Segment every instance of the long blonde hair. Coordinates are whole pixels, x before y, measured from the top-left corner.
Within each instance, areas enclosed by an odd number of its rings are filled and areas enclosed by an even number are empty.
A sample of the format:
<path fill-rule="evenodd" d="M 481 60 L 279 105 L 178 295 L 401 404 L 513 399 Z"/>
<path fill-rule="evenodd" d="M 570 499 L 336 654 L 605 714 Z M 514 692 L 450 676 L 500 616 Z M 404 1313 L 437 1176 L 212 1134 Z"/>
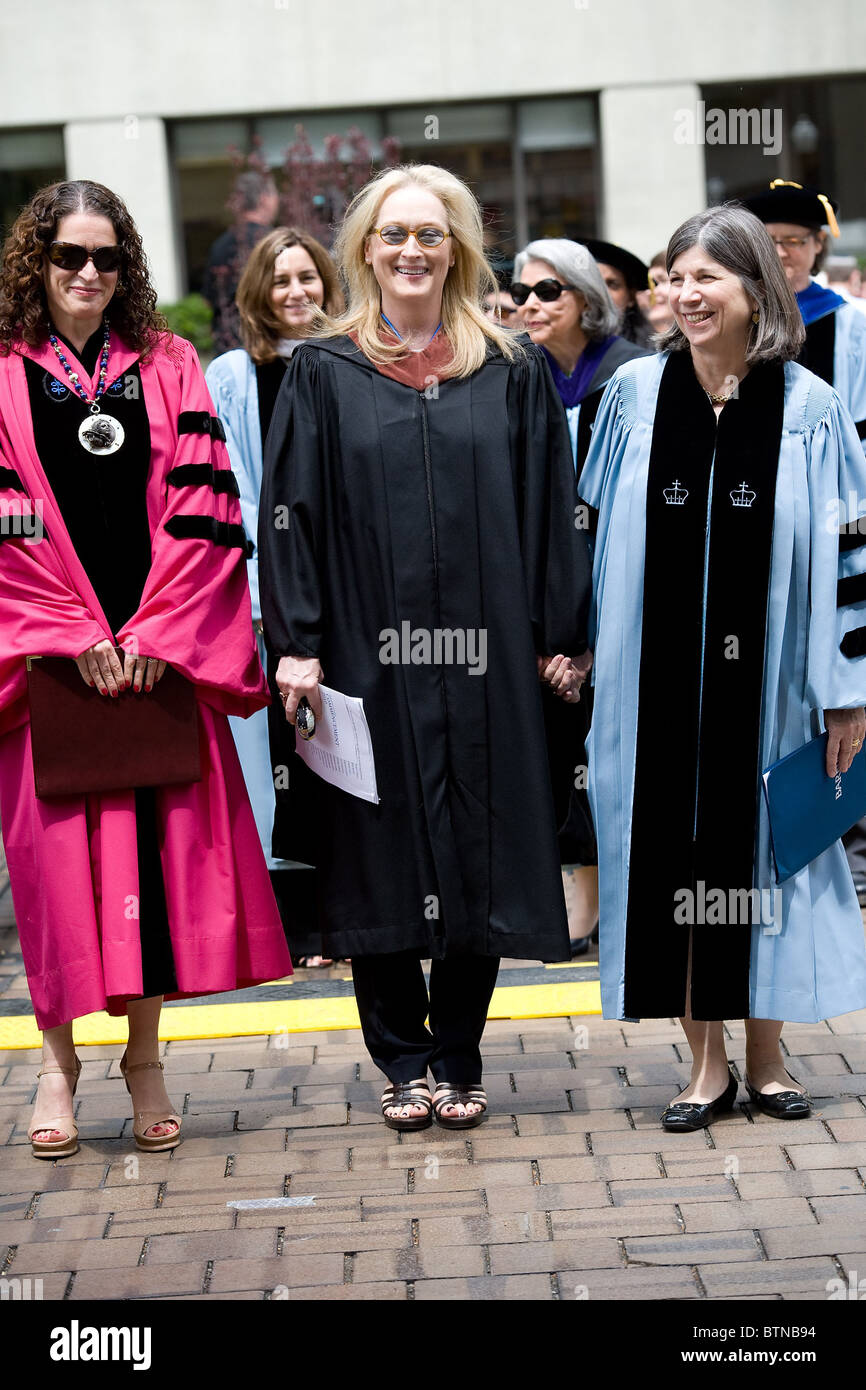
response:
<path fill-rule="evenodd" d="M 343 315 L 314 330 L 317 336 L 328 337 L 355 332 L 361 351 L 374 363 L 384 364 L 405 356 L 404 345 L 383 343 L 379 335 L 381 292 L 372 267 L 364 259 L 365 240 L 373 231 L 382 202 L 394 191 L 415 184 L 438 197 L 447 211 L 455 260 L 444 281 L 441 314 L 443 330 L 453 348 L 453 358 L 446 372 L 450 377 L 467 377 L 482 366 L 490 343 L 510 361 L 524 355 L 525 349 L 512 333 L 486 318 L 482 308 L 483 295 L 496 290 L 496 280 L 484 253 L 481 208 L 469 188 L 451 172 L 438 166 L 412 163 L 386 169 L 362 188 L 349 205 L 334 243 L 334 254 L 349 289 L 349 308 Z"/>

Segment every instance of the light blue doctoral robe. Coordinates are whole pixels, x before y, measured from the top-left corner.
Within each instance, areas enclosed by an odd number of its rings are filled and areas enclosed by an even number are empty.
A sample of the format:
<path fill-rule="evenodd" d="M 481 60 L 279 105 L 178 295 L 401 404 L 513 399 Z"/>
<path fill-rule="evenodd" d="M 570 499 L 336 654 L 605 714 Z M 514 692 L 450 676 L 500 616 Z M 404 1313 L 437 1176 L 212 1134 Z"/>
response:
<path fill-rule="evenodd" d="M 866 422 L 866 316 L 851 304 L 845 303 L 836 311 L 836 328 L 834 346 L 834 387 L 855 422 Z M 862 441 L 862 447 L 866 451 L 866 437 Z"/>
<path fill-rule="evenodd" d="M 866 423 L 866 315 L 855 306 L 843 300 L 832 292 L 827 292 L 825 300 L 814 306 L 810 305 L 808 297 L 796 296 L 806 325 L 830 312 L 836 316 L 833 358 L 833 386 L 856 423 L 861 426 L 862 447 L 866 452 L 866 437 L 862 437 L 862 428 Z M 816 281 L 811 281 L 809 290 L 820 288 Z M 831 294 L 836 303 L 831 304 Z"/>
<path fill-rule="evenodd" d="M 239 485 L 242 516 L 246 536 L 253 546 L 253 552 L 247 562 L 253 621 L 261 618 L 258 583 L 258 514 L 263 464 L 257 383 L 254 363 L 244 349 L 235 349 L 213 360 L 205 375 L 217 413 L 224 427 L 231 463 Z M 286 868 L 289 861 L 274 858 L 271 853 L 275 800 L 268 735 L 267 711 L 263 708 L 246 720 L 233 717 L 229 719 L 263 849 L 269 869 Z M 257 634 L 259 656 L 264 666 L 266 659 L 263 635 Z"/>
<path fill-rule="evenodd" d="M 845 632 L 866 625 L 866 601 L 836 609 L 836 584 L 839 577 L 866 572 L 866 546 L 838 553 L 839 502 L 852 490 L 866 498 L 866 465 L 854 425 L 834 389 L 795 363 L 785 364 L 785 406 L 776 491 L 762 704 L 761 768 L 795 750 L 823 729 L 822 710 L 866 705 L 866 657 L 845 658 L 838 647 Z M 617 370 L 603 396 L 579 490 L 583 499 L 600 513 L 595 546 L 590 644 L 594 647 L 594 713 L 589 739 L 589 793 L 599 850 L 601 995 L 604 1017 L 624 1019 L 625 940 L 642 632 L 646 489 L 657 394 L 667 354 L 631 361 Z M 812 1023 L 866 1006 L 866 948 L 860 911 L 842 844 L 838 842 L 781 887 L 781 921 L 751 927 L 750 1016 Z M 760 795 L 753 887 L 775 889 L 766 809 Z M 659 815 L 663 815 L 665 762 L 677 756 L 677 730 L 658 729 Z M 736 711 L 719 734 L 723 738 L 736 738 Z M 677 679 L 672 671 L 659 673 L 660 679 Z"/>

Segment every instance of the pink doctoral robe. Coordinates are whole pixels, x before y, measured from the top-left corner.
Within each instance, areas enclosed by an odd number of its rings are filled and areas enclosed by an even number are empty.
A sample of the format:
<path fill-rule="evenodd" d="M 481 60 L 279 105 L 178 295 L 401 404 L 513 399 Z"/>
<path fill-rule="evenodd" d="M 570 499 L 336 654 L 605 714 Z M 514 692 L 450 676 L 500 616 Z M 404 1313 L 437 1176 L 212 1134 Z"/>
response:
<path fill-rule="evenodd" d="M 65 373 L 49 343 L 35 349 L 20 343 L 0 361 L 0 633 L 0 817 L 17 923 L 37 1024 L 45 1030 L 101 1008 L 118 1015 L 142 989 L 135 809 L 132 790 L 44 801 L 35 798 L 24 660 L 28 654 L 75 656 L 106 637 L 134 652 L 165 659 L 195 685 L 200 718 L 201 782 L 157 789 L 157 827 L 178 990 L 170 999 L 236 989 L 288 975 L 292 965 L 226 715 L 249 715 L 268 703 L 268 692 L 254 643 L 244 549 L 236 543 L 242 518 L 238 499 L 197 472 L 193 483 L 168 480 L 171 469 L 208 463 L 216 473 L 230 468 L 226 447 L 216 436 L 212 404 L 195 351 L 187 341 L 175 337 L 139 365 L 151 436 L 151 460 L 146 491 L 153 560 L 138 610 L 117 634 L 112 631 L 74 549 L 35 449 L 23 355 L 65 382 Z M 139 357 L 111 332 L 108 386 L 122 376 Z M 205 538 L 172 535 L 166 523 L 190 516 L 212 532 Z M 15 515 L 42 512 L 43 538 L 16 534 Z M 80 362 L 72 361 L 89 396 L 94 386 Z"/>

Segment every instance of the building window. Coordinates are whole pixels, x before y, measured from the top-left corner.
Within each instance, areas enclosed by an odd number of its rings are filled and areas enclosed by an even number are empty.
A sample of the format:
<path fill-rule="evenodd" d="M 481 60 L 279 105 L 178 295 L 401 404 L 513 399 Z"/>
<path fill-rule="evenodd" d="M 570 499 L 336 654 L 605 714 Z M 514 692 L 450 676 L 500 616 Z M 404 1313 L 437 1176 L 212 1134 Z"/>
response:
<path fill-rule="evenodd" d="M 732 118 L 719 125 L 726 141 L 706 143 L 707 196 L 710 204 L 732 199 L 768 186 L 772 179 L 780 178 L 816 187 L 839 201 L 842 236 L 834 249 L 859 254 L 866 252 L 866 186 L 862 173 L 861 140 L 866 121 L 866 76 L 713 85 L 702 88 L 707 135 L 714 111 L 756 111 L 764 124 L 753 118 L 747 141 L 742 139 L 743 123 L 739 141 Z"/>
<path fill-rule="evenodd" d="M 517 103 L 518 159 L 522 165 L 523 207 L 518 203 L 516 220 L 519 225 L 524 207 L 526 240 L 550 237 L 580 238 L 599 234 L 599 210 L 600 206 L 596 103 L 591 97 L 530 100 Z"/>
<path fill-rule="evenodd" d="M 175 175 L 177 202 L 181 219 L 186 278 L 189 290 L 200 291 L 211 245 L 232 221 L 227 205 L 235 175 L 232 150 L 247 156 L 255 148 L 273 171 L 280 185 L 279 170 L 288 147 L 295 141 L 297 125 L 302 125 L 317 158 L 324 156 L 324 138 L 334 133 L 344 133 L 354 126 L 360 128 L 370 141 L 375 159 L 382 133 L 382 122 L 375 112 L 333 111 L 219 119 L 205 119 L 175 122 L 171 128 L 171 146 Z"/>
<path fill-rule="evenodd" d="M 387 130 L 401 140 L 404 159 L 443 165 L 468 183 L 484 209 L 488 250 L 494 261 L 510 261 L 522 244 L 535 237 L 592 235 L 596 229 L 598 206 L 596 102 L 592 96 L 503 102 L 398 109 L 387 114 Z"/>
<path fill-rule="evenodd" d="M 0 132 L 0 233 L 5 238 L 22 208 L 40 188 L 65 177 L 65 163 L 62 130 L 58 127 Z"/>
<path fill-rule="evenodd" d="M 385 136 L 399 139 L 401 160 L 443 165 L 468 183 L 484 209 L 487 250 L 495 263 L 507 264 L 525 241 L 544 236 L 580 237 L 597 233 L 600 198 L 596 99 L 591 95 L 514 101 L 458 103 L 359 111 L 332 111 L 175 122 L 170 131 L 189 289 L 200 289 L 210 245 L 231 221 L 225 206 L 233 183 L 232 147 L 248 155 L 256 142 L 260 153 L 277 175 L 286 149 L 294 141 L 297 125 L 302 125 L 317 156 L 323 154 L 325 137 L 357 126 L 368 139 L 375 166 Z"/>

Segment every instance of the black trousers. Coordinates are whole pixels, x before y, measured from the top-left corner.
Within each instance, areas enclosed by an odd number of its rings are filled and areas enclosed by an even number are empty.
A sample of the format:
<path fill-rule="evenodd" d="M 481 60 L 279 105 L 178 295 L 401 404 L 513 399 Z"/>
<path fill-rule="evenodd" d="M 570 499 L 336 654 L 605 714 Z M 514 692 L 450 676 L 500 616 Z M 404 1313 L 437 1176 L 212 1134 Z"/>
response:
<path fill-rule="evenodd" d="M 421 961 L 413 951 L 352 958 L 352 973 L 365 1044 L 374 1062 L 392 1082 L 406 1082 L 424 1076 L 429 1069 L 436 1081 L 479 1085 L 482 1072 L 480 1043 L 499 968 L 499 958 L 461 955 L 431 961 L 429 998 Z M 424 1025 L 429 1013 L 429 1028 Z"/>

